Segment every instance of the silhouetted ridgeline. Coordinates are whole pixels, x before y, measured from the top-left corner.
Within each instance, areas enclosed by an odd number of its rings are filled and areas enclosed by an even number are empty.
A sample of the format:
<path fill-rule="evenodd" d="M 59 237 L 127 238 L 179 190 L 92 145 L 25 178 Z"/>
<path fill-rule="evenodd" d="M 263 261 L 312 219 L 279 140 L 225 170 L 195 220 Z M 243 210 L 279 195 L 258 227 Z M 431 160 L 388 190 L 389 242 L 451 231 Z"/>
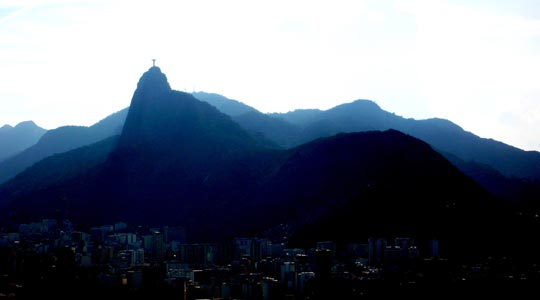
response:
<path fill-rule="evenodd" d="M 47 158 L 0 187 L 0 201 L 4 206 L 3 212 L 20 221 L 36 219 L 54 215 L 66 217 L 82 223 L 101 223 L 123 220 L 133 223 L 183 225 L 196 241 L 216 240 L 243 234 L 254 234 L 283 223 L 289 224 L 295 233 L 293 242 L 303 244 L 326 239 L 349 242 L 375 235 L 405 235 L 420 239 L 439 238 L 450 256 L 470 256 L 487 254 L 514 255 L 515 245 L 524 239 L 536 240 L 537 222 L 514 213 L 511 207 L 499 201 L 462 173 L 426 143 L 395 130 L 342 134 L 319 139 L 287 150 L 279 150 L 260 135 L 246 130 L 214 107 L 186 93 L 171 90 L 166 78 L 159 68 L 153 66 L 140 79 L 120 136 Z M 358 130 L 371 130 L 377 127 L 412 122 L 400 118 L 386 119 L 387 114 L 371 102 L 358 101 L 350 108 L 339 107 L 327 113 L 347 116 L 346 121 L 319 119 L 301 130 L 306 134 L 322 129 L 330 135 L 333 130 L 346 131 L 344 125 L 354 121 Z M 359 115 L 351 113 L 356 108 L 364 113 Z M 255 113 L 249 110 L 242 115 Z"/>
<path fill-rule="evenodd" d="M 128 109 L 124 109 L 111 115 L 97 123 L 89 127 L 79 126 L 65 126 L 50 130 L 41 137 L 37 143 L 27 148 L 23 151 L 12 157 L 4 161 L 0 162 L 0 184 L 10 179 L 35 163 L 45 158 L 55 154 L 61 153 L 94 143 L 116 135 L 120 134 L 126 117 Z"/>
<path fill-rule="evenodd" d="M 405 119 L 380 109 L 375 103 L 367 100 L 359 100 L 324 111 L 314 109 L 304 110 L 297 110 L 283 114 L 264 114 L 249 106 L 235 100 L 231 100 L 216 94 L 198 92 L 192 94 L 199 99 L 208 102 L 230 117 L 252 136 L 256 137 L 259 143 L 271 148 L 290 148 L 320 137 L 330 136 L 340 132 L 351 132 L 394 129 L 407 133 L 427 142 L 451 161 L 462 171 L 498 197 L 502 197 L 518 205 L 524 210 L 539 210 L 540 206 L 536 200 L 540 195 L 540 156 L 538 152 L 521 150 L 493 140 L 479 138 L 447 120 L 437 119 L 421 120 Z M 38 143 L 15 156 L 0 163 L 0 182 L 6 181 L 41 159 L 56 153 L 61 153 L 102 139 L 119 133 L 127 114 L 127 108 L 88 128 L 68 126 L 52 130 Z M 3 131 L 8 131 L 9 127 L 3 127 Z M 11 141 L 3 144 L 12 145 Z"/>
<path fill-rule="evenodd" d="M 299 110 L 283 114 L 272 114 L 275 118 L 280 118 L 298 126 L 303 131 L 297 142 L 305 142 L 321 136 L 326 136 L 342 132 L 353 132 L 358 131 L 395 129 L 416 137 L 430 144 L 435 149 L 444 153 L 449 153 L 466 161 L 474 161 L 489 165 L 507 177 L 514 177 L 540 180 L 540 153 L 535 151 L 524 151 L 497 141 L 489 139 L 484 139 L 464 130 L 455 124 L 447 120 L 437 118 L 424 120 L 406 119 L 383 110 L 376 104 L 368 100 L 358 100 L 353 102 L 340 105 L 326 111 L 314 110 Z"/>
<path fill-rule="evenodd" d="M 14 127 L 7 125 L 2 126 L 0 129 L 0 162 L 14 155 L 36 143 L 39 139 L 46 131 L 46 130 L 38 126 L 33 121 L 26 121 L 18 124 Z"/>
<path fill-rule="evenodd" d="M 286 113 L 263 114 L 251 111 L 241 114 L 231 114 L 232 118 L 244 128 L 252 132 L 258 133 L 286 148 L 292 147 L 320 137 L 330 136 L 342 132 L 356 132 L 395 129 L 420 139 L 431 145 L 434 149 L 447 157 L 463 172 L 494 194 L 509 200 L 525 209 L 540 210 L 540 206 L 536 201 L 540 196 L 540 153 L 533 151 L 525 151 L 491 139 L 481 138 L 464 130 L 450 121 L 438 118 L 423 120 L 406 119 L 383 110 L 376 104 L 368 100 L 359 100 L 341 105 L 325 111 L 314 109 L 297 110 Z M 219 107 L 224 107 L 226 102 L 224 96 Z M 206 100 L 204 94 L 195 94 Z"/>

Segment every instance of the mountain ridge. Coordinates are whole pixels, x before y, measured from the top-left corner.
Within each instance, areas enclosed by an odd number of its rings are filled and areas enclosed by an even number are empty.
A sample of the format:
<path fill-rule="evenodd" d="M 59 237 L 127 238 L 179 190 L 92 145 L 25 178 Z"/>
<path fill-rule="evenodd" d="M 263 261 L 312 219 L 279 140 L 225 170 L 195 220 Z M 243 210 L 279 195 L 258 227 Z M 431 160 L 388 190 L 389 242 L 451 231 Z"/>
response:
<path fill-rule="evenodd" d="M 0 162 L 0 183 L 6 182 L 33 164 L 43 159 L 52 155 L 65 152 L 100 141 L 120 133 L 127 113 L 127 109 L 123 109 L 108 116 L 93 125 L 89 127 L 81 126 L 62 126 L 44 133 L 37 142 L 19 153 L 5 160 Z"/>
<path fill-rule="evenodd" d="M 508 225 L 512 211 L 493 197 L 423 141 L 395 130 L 344 133 L 322 138 L 285 150 L 268 147 L 222 112 L 186 93 L 170 90 L 164 74 L 158 69 L 151 69 L 141 77 L 120 136 L 45 159 L 0 187 L 0 202 L 9 207 L 5 212 L 13 218 L 64 216 L 79 222 L 95 223 L 121 221 L 139 224 L 167 224 L 184 226 L 192 236 L 192 241 L 206 241 L 258 232 L 284 222 L 294 226 L 298 243 L 326 237 L 353 240 L 370 232 L 374 223 L 381 229 L 372 233 L 409 234 L 424 238 L 438 236 L 443 242 L 463 239 L 474 245 L 493 245 L 493 235 L 504 235 L 498 228 Z M 319 226 L 322 221 L 331 231 L 311 231 L 309 226 Z M 511 225 L 512 233 L 522 225 Z M 342 236 L 326 235 L 335 233 Z"/>
<path fill-rule="evenodd" d="M 0 162 L 1 162 L 13 156 L 36 143 L 46 131 L 46 130 L 38 126 L 32 121 L 25 121 L 19 123 L 14 127 L 7 125 L 2 126 L 0 133 Z"/>
<path fill-rule="evenodd" d="M 525 151 L 513 146 L 492 139 L 479 137 L 448 120 L 439 118 L 432 118 L 421 120 L 405 118 L 383 110 L 371 100 L 357 100 L 350 103 L 344 103 L 328 110 L 308 109 L 293 110 L 287 113 L 270 113 L 266 119 L 259 115 L 255 118 L 247 118 L 241 114 L 232 118 L 244 127 L 267 137 L 283 147 L 290 148 L 320 137 L 330 136 L 340 132 L 355 132 L 359 131 L 397 129 L 427 142 L 447 158 L 455 157 L 459 160 L 450 159 L 463 171 L 496 195 L 504 198 L 517 204 L 522 203 L 529 203 L 535 209 L 540 208 L 540 204 L 533 204 L 540 194 L 540 180 L 540 153 L 536 151 Z M 221 103 L 226 103 L 224 96 Z M 495 175 L 493 171 L 501 175 Z M 493 175 L 487 176 L 488 172 Z"/>
<path fill-rule="evenodd" d="M 438 151 L 447 157 L 454 156 L 464 163 L 451 159 L 463 171 L 496 195 L 521 203 L 534 204 L 537 186 L 540 162 L 536 151 L 525 151 L 492 139 L 481 138 L 464 130 L 458 125 L 446 119 L 432 118 L 423 120 L 407 119 L 385 111 L 375 103 L 369 100 L 357 100 L 350 103 L 344 103 L 326 111 L 313 109 L 297 110 L 286 113 L 264 114 L 236 100 L 231 100 L 217 94 L 198 92 L 192 94 L 213 105 L 221 111 L 227 114 L 236 122 L 253 136 L 257 136 L 259 141 L 266 140 L 265 144 L 273 148 L 279 147 L 291 148 L 319 137 L 330 136 L 340 132 L 350 132 L 372 130 L 398 129 L 428 142 Z M 56 151 L 42 151 L 42 154 L 30 159 L 25 151 L 0 163 L 0 183 L 8 179 L 40 159 L 52 154 L 64 151 L 96 141 L 94 140 Z M 490 167 L 505 178 L 496 175 L 486 176 Z M 170 90 L 170 86 L 167 82 L 164 86 L 166 90 Z M 471 165 L 477 163 L 477 167 L 472 167 L 477 171 L 471 171 Z M 505 191 L 500 186 L 507 186 Z M 97 127 L 100 121 L 92 126 Z M 112 136 L 113 133 L 101 137 Z M 481 172 L 478 167 L 485 168 Z M 116 125 L 121 127 L 121 121 Z M 81 137 L 86 134 L 81 132 Z"/>

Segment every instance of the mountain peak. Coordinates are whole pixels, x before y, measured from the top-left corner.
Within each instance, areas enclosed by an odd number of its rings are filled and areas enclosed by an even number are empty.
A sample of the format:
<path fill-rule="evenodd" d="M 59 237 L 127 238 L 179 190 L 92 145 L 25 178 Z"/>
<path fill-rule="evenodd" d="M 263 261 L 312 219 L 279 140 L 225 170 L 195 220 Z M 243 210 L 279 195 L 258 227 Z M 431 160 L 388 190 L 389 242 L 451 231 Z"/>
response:
<path fill-rule="evenodd" d="M 153 98 L 160 95 L 164 93 L 170 93 L 171 89 L 166 76 L 159 67 L 153 66 L 147 71 L 143 74 L 139 81 L 137 85 L 137 89 L 134 96 L 139 96 L 142 98 Z"/>
<path fill-rule="evenodd" d="M 15 127 L 8 125 L 6 125 L 0 128 L 0 161 L 1 161 L 31 146 L 37 142 L 46 131 L 46 130 L 38 126 L 32 121 L 26 121 L 18 123 Z"/>
<path fill-rule="evenodd" d="M 31 121 L 24 121 L 19 123 L 14 127 L 17 128 L 35 128 L 39 127 L 34 122 L 30 120 Z"/>
<path fill-rule="evenodd" d="M 367 109 L 382 110 L 379 105 L 375 102 L 371 100 L 365 99 L 359 99 L 349 103 L 357 107 L 362 107 Z"/>
<path fill-rule="evenodd" d="M 140 151 L 156 156 L 172 155 L 176 157 L 180 150 L 196 153 L 203 151 L 227 152 L 223 149 L 246 149 L 256 145 L 255 140 L 228 117 L 209 104 L 198 100 L 190 94 L 172 90 L 169 85 L 166 77 L 158 67 L 153 66 L 142 75 L 132 99 L 131 103 L 121 135 L 118 148 L 122 150 L 127 149 L 131 151 Z"/>
<path fill-rule="evenodd" d="M 5 126 L 0 127 L 0 132 L 5 132 L 10 130 L 14 128 L 11 125 L 7 124 L 3 125 Z"/>
<path fill-rule="evenodd" d="M 0 128 L 0 132 L 7 132 L 13 130 L 11 129 L 26 130 L 36 130 L 43 131 L 44 133 L 45 130 L 37 125 L 33 121 L 29 120 L 31 121 L 25 121 L 21 122 L 14 126 L 14 127 L 8 124 L 4 125 Z"/>

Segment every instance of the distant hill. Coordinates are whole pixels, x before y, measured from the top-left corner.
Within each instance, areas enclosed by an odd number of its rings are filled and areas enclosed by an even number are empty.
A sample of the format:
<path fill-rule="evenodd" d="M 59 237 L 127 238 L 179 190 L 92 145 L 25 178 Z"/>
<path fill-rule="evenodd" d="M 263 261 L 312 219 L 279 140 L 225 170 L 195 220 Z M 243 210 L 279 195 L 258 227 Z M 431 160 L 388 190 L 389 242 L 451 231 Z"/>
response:
<path fill-rule="evenodd" d="M 301 130 L 296 126 L 280 119 L 275 119 L 267 115 L 257 111 L 252 111 L 233 117 L 233 120 L 237 122 L 243 128 L 249 131 L 263 136 L 274 142 L 281 147 L 286 148 L 290 148 L 296 145 L 295 141 Z"/>
<path fill-rule="evenodd" d="M 408 119 L 383 110 L 375 103 L 369 100 L 359 100 L 337 106 L 328 110 L 304 109 L 283 113 L 262 114 L 251 107 L 215 94 L 202 93 L 193 94 L 203 100 L 216 105 L 223 112 L 229 115 L 244 128 L 250 131 L 259 133 L 283 147 L 288 148 L 293 147 L 320 137 L 330 136 L 342 132 L 359 132 L 363 131 L 395 129 L 404 132 L 427 142 L 442 153 L 448 153 L 468 162 L 475 162 L 492 167 L 506 177 L 511 178 L 524 178 L 530 180 L 540 180 L 540 153 L 536 151 L 525 151 L 492 139 L 481 138 L 470 132 L 466 131 L 450 121 L 436 118 L 423 120 Z M 242 107 L 242 109 L 234 109 L 230 107 Z"/>
<path fill-rule="evenodd" d="M 114 136 L 103 140 L 96 143 L 58 154 L 52 155 L 36 163 L 13 178 L 0 189 L 0 200 L 7 195 L 14 198 L 25 195 L 29 191 L 47 191 L 55 190 L 57 187 L 61 187 L 63 193 L 68 193 L 70 190 L 80 188 L 77 184 L 71 184 L 77 182 L 84 184 L 85 178 L 91 177 L 95 175 L 95 169 L 104 163 L 112 150 L 116 147 L 118 136 Z M 31 210 L 38 209 L 43 209 L 43 213 L 46 214 L 53 212 L 48 208 L 42 207 L 43 203 L 39 203 L 39 199 L 35 198 L 36 206 L 34 209 L 33 204 L 28 204 Z M 48 200 L 55 201 L 62 201 L 62 197 Z M 74 178 L 78 181 L 71 182 Z M 20 214 L 25 215 L 24 210 Z M 53 213 L 48 216 L 55 216 Z M 53 208 L 57 204 L 52 204 Z M 7 203 L 0 203 L 4 205 Z"/>
<path fill-rule="evenodd" d="M 0 162 L 20 152 L 36 143 L 46 131 L 46 130 L 38 126 L 32 121 L 26 121 L 18 124 L 14 127 L 7 125 L 2 126 L 0 129 Z"/>
<path fill-rule="evenodd" d="M 71 150 L 94 143 L 109 137 L 120 134 L 126 117 L 128 109 L 126 108 L 107 117 L 95 124 L 89 127 L 79 126 L 65 126 L 50 130 L 41 137 L 37 143 L 14 156 L 0 163 L 0 184 L 13 177 L 28 167 L 46 157 Z"/>
<path fill-rule="evenodd" d="M 312 110 L 301 110 L 280 114 L 272 114 L 272 116 L 293 123 L 301 128 L 301 133 L 296 142 L 301 143 L 320 137 L 332 135 L 341 132 L 356 132 L 370 130 L 378 130 L 395 129 L 411 135 L 425 141 L 441 152 L 449 153 L 466 161 L 473 161 L 490 166 L 505 176 L 540 180 L 540 153 L 536 151 L 525 151 L 509 145 L 490 139 L 481 138 L 464 130 L 457 125 L 447 120 L 437 118 L 424 120 L 406 119 L 383 110 L 374 102 L 367 100 L 358 100 L 353 102 L 340 105 L 326 111 Z"/>
<path fill-rule="evenodd" d="M 307 247 L 323 240 L 333 240 L 344 245 L 352 241 L 361 242 L 372 236 L 407 236 L 423 241 L 436 237 L 444 243 L 451 255 L 470 255 L 474 253 L 511 253 L 510 247 L 494 248 L 493 242 L 501 231 L 514 232 L 517 236 L 529 231 L 524 229 L 524 223 L 513 216 L 509 207 L 499 202 L 472 180 L 466 177 L 442 156 L 425 143 L 395 130 L 344 134 L 319 139 L 290 150 L 291 154 L 261 192 L 270 204 L 262 207 L 261 212 L 277 221 L 295 220 L 298 230 L 291 241 L 293 245 Z"/>
<path fill-rule="evenodd" d="M 301 126 L 314 120 L 324 111 L 317 109 L 296 109 L 298 110 L 291 111 L 287 113 L 271 113 L 267 115 L 276 118 L 282 119 L 296 125 Z"/>
<path fill-rule="evenodd" d="M 171 90 L 166 78 L 159 68 L 153 66 L 140 79 L 120 136 L 48 158 L 34 165 L 0 187 L 0 201 L 5 215 L 20 221 L 53 216 L 63 216 L 89 225 L 120 220 L 137 224 L 177 224 L 185 226 L 192 241 L 216 240 L 239 235 L 260 233 L 268 228 L 286 223 L 294 229 L 294 243 L 300 245 L 323 239 L 334 239 L 341 242 L 356 241 L 372 235 L 407 236 L 420 239 L 439 238 L 450 255 L 474 255 L 478 250 L 482 253 L 511 253 L 514 244 L 537 230 L 539 224 L 522 222 L 508 205 L 498 201 L 424 142 L 395 130 L 342 134 L 315 140 L 288 150 L 278 150 L 270 147 L 212 106 L 196 99 L 192 95 Z"/>
<path fill-rule="evenodd" d="M 328 136 L 341 132 L 356 132 L 370 130 L 378 130 L 395 129 L 411 135 L 428 143 L 436 150 L 452 161 L 460 170 L 474 179 L 484 187 L 497 196 L 507 199 L 529 210 L 540 210 L 540 204 L 537 200 L 540 196 L 540 153 L 536 151 L 525 151 L 492 139 L 481 138 L 470 132 L 447 120 L 437 118 L 422 120 L 406 119 L 383 110 L 374 103 L 368 100 L 358 100 L 351 103 L 340 105 L 326 111 L 312 110 L 299 110 L 282 114 L 272 114 L 272 116 L 297 125 L 301 132 L 295 140 L 277 141 L 279 143 L 303 143 L 319 137 Z"/>
<path fill-rule="evenodd" d="M 253 134 L 262 136 L 273 142 L 280 147 L 290 148 L 295 145 L 294 141 L 296 140 L 299 133 L 299 128 L 289 122 L 274 118 L 262 113 L 255 109 L 236 100 L 229 99 L 220 95 L 201 92 L 195 92 L 193 96 L 214 106 L 223 113 L 228 115 L 243 128 Z"/>
<path fill-rule="evenodd" d="M 525 151 L 498 141 L 478 137 L 448 120 L 435 118 L 423 120 L 407 119 L 383 110 L 371 100 L 360 100 L 340 105 L 328 110 L 308 109 L 301 109 L 285 113 L 263 114 L 246 105 L 250 109 L 232 110 L 228 106 L 242 106 L 238 101 L 214 94 L 210 94 L 214 102 L 225 108 L 222 112 L 227 113 L 246 130 L 264 137 L 285 148 L 290 148 L 321 137 L 327 137 L 342 132 L 356 132 L 394 129 L 404 132 L 427 142 L 456 165 L 461 170 L 497 196 L 507 199 L 528 209 L 540 209 L 540 204 L 535 201 L 540 195 L 540 153 L 533 151 Z M 205 96 L 200 99 L 205 101 Z"/>
<path fill-rule="evenodd" d="M 200 100 L 208 103 L 215 107 L 220 111 L 232 117 L 238 116 L 250 112 L 258 112 L 256 109 L 241 102 L 236 100 L 230 99 L 218 94 L 213 93 L 199 92 L 193 92 L 192 95 L 196 98 Z"/>

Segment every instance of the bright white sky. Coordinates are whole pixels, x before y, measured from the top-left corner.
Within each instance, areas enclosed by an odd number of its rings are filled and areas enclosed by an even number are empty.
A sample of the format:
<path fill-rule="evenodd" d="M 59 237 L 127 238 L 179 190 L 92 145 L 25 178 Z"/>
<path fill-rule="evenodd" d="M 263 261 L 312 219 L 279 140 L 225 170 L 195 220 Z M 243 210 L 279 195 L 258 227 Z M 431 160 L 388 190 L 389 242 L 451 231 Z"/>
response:
<path fill-rule="evenodd" d="M 358 99 L 372 99 L 384 109 L 402 116 L 419 119 L 433 117 L 445 118 L 482 137 L 493 138 L 527 150 L 540 150 L 540 2 L 536 0 L 454 0 L 292 1 L 218 0 L 214 1 L 28 0 L 0 0 L 0 125 L 32 120 L 44 128 L 51 129 L 63 125 L 90 125 L 112 113 L 128 106 L 139 78 L 151 65 L 152 57 L 167 76 L 172 87 L 177 90 L 214 92 L 243 102 L 265 112 L 284 112 L 300 108 L 328 108 Z"/>

